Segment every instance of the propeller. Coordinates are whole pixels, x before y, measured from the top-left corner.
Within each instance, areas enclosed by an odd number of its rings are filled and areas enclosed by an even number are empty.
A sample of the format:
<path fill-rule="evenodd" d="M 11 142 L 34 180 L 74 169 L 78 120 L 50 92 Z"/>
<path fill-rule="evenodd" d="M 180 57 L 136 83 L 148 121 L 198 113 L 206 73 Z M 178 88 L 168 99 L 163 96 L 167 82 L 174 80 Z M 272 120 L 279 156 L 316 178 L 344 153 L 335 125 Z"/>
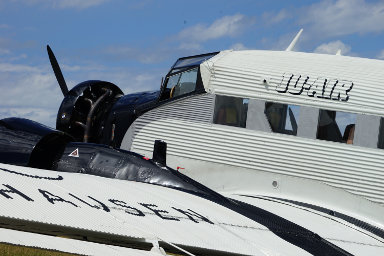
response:
<path fill-rule="evenodd" d="M 47 49 L 50 61 L 57 80 L 64 96 L 64 97 L 66 96 L 68 92 L 68 88 L 58 63 L 49 45 L 47 45 Z"/>

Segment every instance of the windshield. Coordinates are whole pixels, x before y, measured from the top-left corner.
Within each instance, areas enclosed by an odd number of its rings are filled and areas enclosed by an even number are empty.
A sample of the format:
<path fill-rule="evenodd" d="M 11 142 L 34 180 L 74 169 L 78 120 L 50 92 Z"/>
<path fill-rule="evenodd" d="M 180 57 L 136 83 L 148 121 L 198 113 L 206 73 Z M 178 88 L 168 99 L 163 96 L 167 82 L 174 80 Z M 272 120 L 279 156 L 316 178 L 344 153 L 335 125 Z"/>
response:
<path fill-rule="evenodd" d="M 219 53 L 217 52 L 213 53 L 212 53 L 196 56 L 184 58 L 180 58 L 176 63 L 173 68 L 173 69 L 185 67 L 194 66 L 201 64 L 204 60 L 209 59 Z"/>
<path fill-rule="evenodd" d="M 160 100 L 163 100 L 180 96 L 181 95 L 189 93 L 195 91 L 198 72 L 198 67 L 186 71 L 169 77 L 166 81 L 166 87 Z"/>

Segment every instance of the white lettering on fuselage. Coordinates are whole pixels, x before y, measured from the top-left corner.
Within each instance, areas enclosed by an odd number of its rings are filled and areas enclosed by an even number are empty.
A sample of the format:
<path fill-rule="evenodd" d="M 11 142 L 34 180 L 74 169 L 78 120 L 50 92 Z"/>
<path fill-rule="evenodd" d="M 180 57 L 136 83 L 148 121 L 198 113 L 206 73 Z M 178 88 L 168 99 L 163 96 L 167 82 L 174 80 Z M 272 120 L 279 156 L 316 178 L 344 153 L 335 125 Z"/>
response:
<path fill-rule="evenodd" d="M 308 76 L 302 75 L 296 75 L 288 73 L 284 73 L 281 83 L 276 86 L 276 91 L 280 93 L 289 93 L 295 95 L 300 95 L 305 91 L 309 97 L 313 97 L 329 99 L 335 100 L 348 101 L 349 97 L 348 92 L 353 88 L 353 82 L 349 81 L 334 79 L 330 79 L 322 77 L 312 78 Z"/>

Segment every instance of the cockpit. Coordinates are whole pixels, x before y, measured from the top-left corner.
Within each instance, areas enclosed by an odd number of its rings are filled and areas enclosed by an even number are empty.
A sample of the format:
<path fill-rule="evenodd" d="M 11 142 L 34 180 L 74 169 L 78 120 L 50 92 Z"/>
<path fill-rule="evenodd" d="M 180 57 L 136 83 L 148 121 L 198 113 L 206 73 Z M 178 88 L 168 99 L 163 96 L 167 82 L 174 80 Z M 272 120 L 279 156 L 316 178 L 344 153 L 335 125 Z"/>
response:
<path fill-rule="evenodd" d="M 166 77 L 163 85 L 161 91 L 159 101 L 162 101 L 170 99 L 179 97 L 184 95 L 188 95 L 195 92 L 200 92 L 204 90 L 204 87 L 201 78 L 199 66 L 202 62 L 214 56 L 220 52 L 206 54 L 189 57 L 181 58 L 177 60 L 168 73 Z"/>

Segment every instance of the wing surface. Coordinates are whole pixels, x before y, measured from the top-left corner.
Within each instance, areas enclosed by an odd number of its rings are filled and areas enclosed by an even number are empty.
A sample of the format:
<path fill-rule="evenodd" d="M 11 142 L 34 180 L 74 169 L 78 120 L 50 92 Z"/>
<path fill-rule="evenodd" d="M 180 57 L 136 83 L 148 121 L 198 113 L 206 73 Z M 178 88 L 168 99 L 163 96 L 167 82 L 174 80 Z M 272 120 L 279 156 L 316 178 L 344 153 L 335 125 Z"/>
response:
<path fill-rule="evenodd" d="M 75 173 L 64 173 L 0 164 L 0 228 L 4 228 L 42 234 L 68 237 L 74 239 L 149 251 L 158 245 L 167 252 L 178 253 L 183 250 L 192 254 L 211 255 L 358 255 L 374 255 L 384 251 L 382 238 L 367 231 L 359 230 L 350 225 L 321 216 L 313 212 L 289 206 L 275 200 L 267 200 L 236 196 L 222 201 L 156 185 L 112 179 Z"/>

